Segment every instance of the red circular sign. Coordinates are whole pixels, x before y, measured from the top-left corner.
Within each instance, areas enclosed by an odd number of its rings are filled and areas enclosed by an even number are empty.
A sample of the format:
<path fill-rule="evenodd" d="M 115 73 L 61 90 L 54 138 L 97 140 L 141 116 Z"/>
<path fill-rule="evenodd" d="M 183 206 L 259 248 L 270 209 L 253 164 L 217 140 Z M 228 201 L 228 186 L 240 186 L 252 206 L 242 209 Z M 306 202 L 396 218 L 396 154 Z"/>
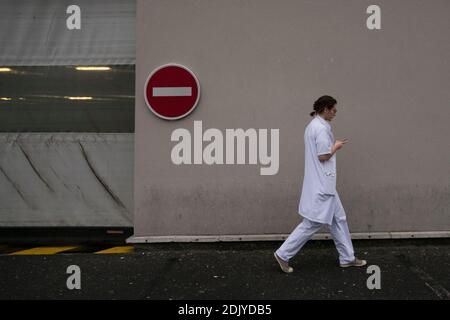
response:
<path fill-rule="evenodd" d="M 159 117 L 168 120 L 176 120 L 185 117 L 195 109 L 200 95 L 200 89 L 198 81 L 194 74 L 184 66 L 173 64 L 162 66 L 154 70 L 149 76 L 145 85 L 145 100 L 149 109 Z"/>

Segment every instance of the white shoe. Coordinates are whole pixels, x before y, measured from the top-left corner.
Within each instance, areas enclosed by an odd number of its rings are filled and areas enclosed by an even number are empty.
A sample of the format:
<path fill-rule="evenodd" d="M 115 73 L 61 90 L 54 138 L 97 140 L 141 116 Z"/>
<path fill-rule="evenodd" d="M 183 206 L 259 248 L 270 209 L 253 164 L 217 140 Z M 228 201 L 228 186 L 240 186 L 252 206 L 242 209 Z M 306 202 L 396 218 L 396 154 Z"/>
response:
<path fill-rule="evenodd" d="M 344 268 L 349 267 L 353 267 L 351 266 L 358 267 L 364 266 L 368 263 L 367 262 L 366 260 L 362 260 L 355 258 L 356 259 L 351 262 L 343 264 L 340 264 L 340 267 Z"/>
<path fill-rule="evenodd" d="M 274 256 L 275 258 L 279 264 L 282 271 L 286 273 L 291 273 L 293 272 L 293 268 L 289 266 L 288 262 L 283 260 L 279 257 L 278 256 L 275 251 Z"/>

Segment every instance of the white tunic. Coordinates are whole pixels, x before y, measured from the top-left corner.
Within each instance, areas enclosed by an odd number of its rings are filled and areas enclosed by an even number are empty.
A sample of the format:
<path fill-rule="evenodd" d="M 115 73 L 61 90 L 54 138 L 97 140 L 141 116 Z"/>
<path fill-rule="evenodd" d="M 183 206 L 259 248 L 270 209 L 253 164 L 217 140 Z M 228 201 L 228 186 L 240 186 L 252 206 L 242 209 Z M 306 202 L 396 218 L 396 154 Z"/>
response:
<path fill-rule="evenodd" d="M 331 225 L 334 214 L 339 219 L 345 219 L 345 213 L 336 190 L 336 153 L 327 161 L 321 162 L 318 158 L 319 155 L 330 154 L 335 140 L 329 123 L 320 116 L 315 116 L 313 120 L 306 126 L 304 137 L 305 149 L 305 166 L 303 186 L 299 206 L 299 214 L 312 221 Z"/>

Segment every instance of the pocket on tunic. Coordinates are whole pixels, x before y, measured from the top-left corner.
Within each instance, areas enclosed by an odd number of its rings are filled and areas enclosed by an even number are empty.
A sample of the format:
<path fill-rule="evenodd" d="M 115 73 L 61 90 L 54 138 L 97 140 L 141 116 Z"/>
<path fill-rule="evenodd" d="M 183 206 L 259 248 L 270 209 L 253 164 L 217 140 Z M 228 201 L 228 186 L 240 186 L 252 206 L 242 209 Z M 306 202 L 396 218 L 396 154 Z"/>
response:
<path fill-rule="evenodd" d="M 324 173 L 323 186 L 323 193 L 329 195 L 335 195 L 336 193 L 336 173 L 332 172 L 326 172 Z"/>

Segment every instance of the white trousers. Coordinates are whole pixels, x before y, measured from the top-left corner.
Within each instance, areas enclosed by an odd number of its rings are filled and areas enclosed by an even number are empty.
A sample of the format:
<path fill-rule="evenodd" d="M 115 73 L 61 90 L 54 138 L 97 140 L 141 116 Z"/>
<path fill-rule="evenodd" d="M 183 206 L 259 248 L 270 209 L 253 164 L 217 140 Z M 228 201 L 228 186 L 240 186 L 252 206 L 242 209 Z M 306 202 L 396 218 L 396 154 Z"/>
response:
<path fill-rule="evenodd" d="M 302 222 L 297 226 L 282 245 L 276 252 L 281 259 L 288 261 L 297 254 L 300 249 L 305 245 L 307 241 L 311 239 L 314 234 L 323 226 L 323 224 L 304 218 Z M 355 260 L 354 251 L 348 226 L 346 219 L 341 219 L 334 217 L 331 225 L 329 228 L 337 250 L 339 254 L 339 260 L 341 264 L 347 263 Z"/>

